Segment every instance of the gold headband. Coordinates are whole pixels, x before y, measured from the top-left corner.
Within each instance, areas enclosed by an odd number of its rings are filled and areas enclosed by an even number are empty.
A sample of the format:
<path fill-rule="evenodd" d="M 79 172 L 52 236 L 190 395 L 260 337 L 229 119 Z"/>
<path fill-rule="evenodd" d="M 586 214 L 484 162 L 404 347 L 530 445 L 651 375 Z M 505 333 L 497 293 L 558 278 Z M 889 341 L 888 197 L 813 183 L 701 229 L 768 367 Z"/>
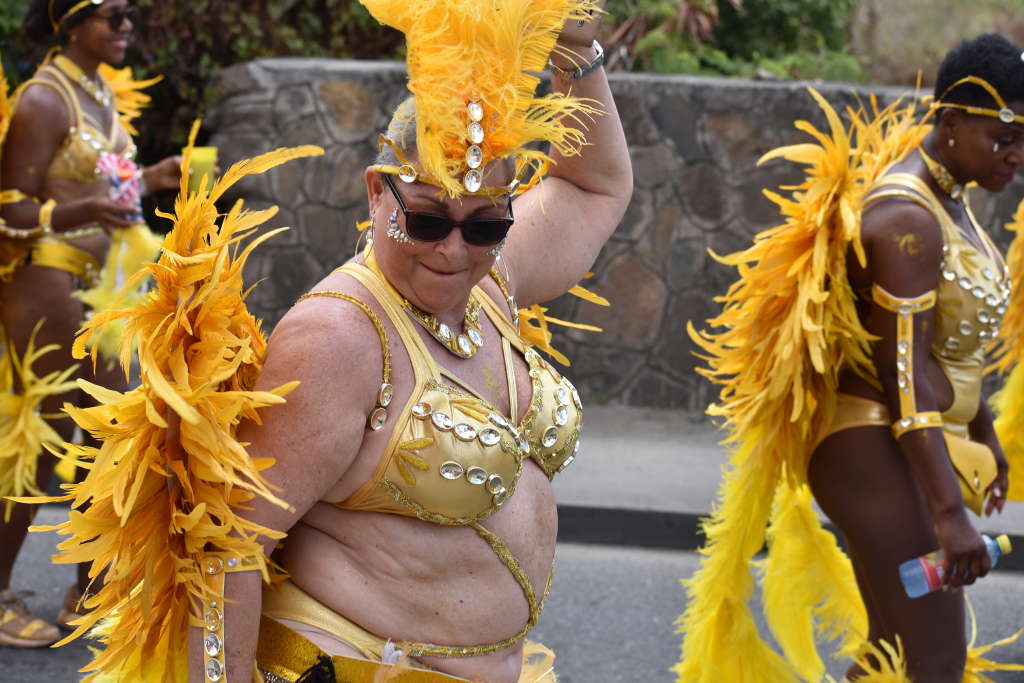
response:
<path fill-rule="evenodd" d="M 982 78 L 974 76 L 968 76 L 957 81 L 946 89 L 936 103 L 932 106 L 936 109 L 943 108 L 951 108 L 963 110 L 969 114 L 986 116 L 998 119 L 1005 124 L 1024 124 L 1024 116 L 1018 115 L 1008 106 L 995 87 Z M 1000 108 L 996 109 L 953 103 L 947 103 L 942 101 L 952 90 L 963 84 L 971 84 L 981 87 L 990 95 Z"/>
<path fill-rule="evenodd" d="M 390 147 L 400 165 L 378 164 L 371 165 L 371 169 L 377 172 L 395 175 L 405 183 L 422 182 L 434 185 L 443 189 L 443 185 L 420 169 L 410 161 L 401 146 L 395 141 L 381 133 L 378 137 L 379 150 L 385 145 Z M 519 180 L 520 173 L 529 165 L 521 163 L 517 160 L 514 179 L 507 186 L 487 187 L 481 187 L 475 191 L 465 193 L 471 195 L 493 197 L 509 195 L 514 196 L 521 194 L 538 183 L 542 175 L 536 172 L 526 184 Z"/>
<path fill-rule="evenodd" d="M 53 27 L 54 34 L 58 32 L 62 23 L 68 18 L 73 15 L 91 5 L 99 5 L 103 4 L 104 0 L 82 0 L 74 5 L 58 20 L 55 17 L 53 12 L 54 0 L 49 0 L 48 7 L 49 18 Z"/>

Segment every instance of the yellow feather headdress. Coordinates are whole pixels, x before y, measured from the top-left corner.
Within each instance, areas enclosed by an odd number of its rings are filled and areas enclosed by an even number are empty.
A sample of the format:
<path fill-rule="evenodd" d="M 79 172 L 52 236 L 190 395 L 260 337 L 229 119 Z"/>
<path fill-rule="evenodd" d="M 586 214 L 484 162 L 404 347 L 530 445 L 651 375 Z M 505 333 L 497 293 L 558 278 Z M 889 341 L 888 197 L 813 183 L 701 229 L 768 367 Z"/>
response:
<path fill-rule="evenodd" d="M 360 0 L 378 21 L 402 31 L 406 35 L 411 103 L 404 103 L 396 113 L 395 121 L 400 127 L 416 118 L 416 149 L 403 148 L 393 135 L 381 140 L 395 151 L 399 165 L 379 165 L 376 170 L 397 175 L 407 182 L 422 181 L 437 185 L 450 196 L 520 193 L 537 183 L 546 172 L 551 158 L 541 150 L 527 148 L 533 142 L 549 143 L 560 155 L 577 155 L 585 142 L 581 118 L 598 114 L 597 102 L 557 93 L 536 97 L 537 85 L 566 20 L 589 18 L 591 12 L 600 11 L 592 0 Z M 484 188 L 483 170 L 490 161 L 514 159 L 516 180 L 508 187 Z"/>

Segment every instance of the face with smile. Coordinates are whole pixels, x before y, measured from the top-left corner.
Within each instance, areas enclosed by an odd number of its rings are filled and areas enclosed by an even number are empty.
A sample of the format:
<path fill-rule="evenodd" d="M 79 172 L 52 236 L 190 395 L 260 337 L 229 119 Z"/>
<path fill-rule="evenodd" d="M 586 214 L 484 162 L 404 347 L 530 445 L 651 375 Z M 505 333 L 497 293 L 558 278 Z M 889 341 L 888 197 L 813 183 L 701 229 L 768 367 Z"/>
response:
<path fill-rule="evenodd" d="M 461 320 L 471 289 L 493 268 L 496 258 L 491 252 L 493 246 L 476 246 L 465 241 L 461 227 L 456 227 L 440 241 L 403 243 L 387 236 L 389 218 L 396 212 L 399 229 L 408 236 L 405 216 L 396 197 L 388 187 L 382 175 L 368 168 L 366 176 L 376 259 L 386 277 L 403 296 L 420 309 L 443 317 L 448 314 Z M 436 186 L 420 182 L 409 183 L 393 178 L 393 184 L 408 212 L 421 212 L 446 216 L 458 224 L 470 220 L 507 218 L 508 196 L 497 197 L 469 196 L 455 199 L 440 195 Z M 512 175 L 502 164 L 490 166 L 485 174 L 485 186 L 499 186 L 509 183 Z"/>
<path fill-rule="evenodd" d="M 83 21 L 68 31 L 69 49 L 80 51 L 89 58 L 112 65 L 122 64 L 134 27 L 131 14 L 133 10 L 126 0 L 106 0 L 96 10 Z"/>
<path fill-rule="evenodd" d="M 947 109 L 942 113 L 939 124 L 947 139 L 956 141 L 954 146 L 942 151 L 947 155 L 949 168 L 956 178 L 964 182 L 975 181 L 978 185 L 991 192 L 1001 192 L 1013 180 L 1017 167 L 1024 163 L 1024 125 L 1017 123 L 1005 123 L 996 118 L 979 115 L 971 115 L 955 110 Z M 1012 101 L 1008 106 L 1018 115 L 1024 114 L 1024 101 Z"/>

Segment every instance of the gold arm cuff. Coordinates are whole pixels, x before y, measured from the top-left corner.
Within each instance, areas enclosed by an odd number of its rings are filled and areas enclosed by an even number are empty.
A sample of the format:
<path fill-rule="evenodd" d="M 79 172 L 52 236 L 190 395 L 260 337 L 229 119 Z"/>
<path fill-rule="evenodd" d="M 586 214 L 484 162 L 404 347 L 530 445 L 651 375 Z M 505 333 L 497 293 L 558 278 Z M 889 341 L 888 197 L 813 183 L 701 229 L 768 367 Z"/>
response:
<path fill-rule="evenodd" d="M 38 204 L 40 200 L 15 189 L 0 191 L 0 204 L 17 203 L 27 200 Z"/>
<path fill-rule="evenodd" d="M 911 315 L 934 307 L 937 297 L 937 292 L 933 289 L 919 296 L 911 298 L 903 298 L 895 296 L 876 283 L 872 287 L 872 297 L 875 303 L 892 312 L 902 315 Z"/>
<path fill-rule="evenodd" d="M 943 428 L 943 422 L 941 413 L 933 411 L 905 415 L 899 420 L 892 424 L 891 428 L 894 436 L 897 440 L 903 435 L 909 432 L 922 429 L 935 428 Z"/>
<path fill-rule="evenodd" d="M 207 591 L 202 604 L 203 613 L 201 617 L 204 627 L 203 635 L 204 675 L 206 681 L 226 683 L 228 679 L 225 662 L 224 601 L 224 589 L 225 575 L 229 573 L 251 571 L 261 571 L 261 564 L 259 555 L 244 555 L 234 552 L 223 551 L 198 553 L 196 561 L 198 569 L 203 578 Z"/>

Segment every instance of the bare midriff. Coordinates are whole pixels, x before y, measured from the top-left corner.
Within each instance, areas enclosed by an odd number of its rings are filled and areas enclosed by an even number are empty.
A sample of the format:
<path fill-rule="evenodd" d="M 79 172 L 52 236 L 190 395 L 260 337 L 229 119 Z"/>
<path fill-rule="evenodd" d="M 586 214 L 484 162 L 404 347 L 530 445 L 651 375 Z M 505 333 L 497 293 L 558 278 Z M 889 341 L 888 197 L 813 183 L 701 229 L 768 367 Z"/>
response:
<path fill-rule="evenodd" d="M 501 641 L 517 633 L 530 616 L 521 587 L 491 549 L 471 527 L 438 525 L 399 515 L 347 510 L 319 502 L 292 528 L 278 558 L 296 586 L 342 616 L 383 639 L 470 646 Z M 557 516 L 552 485 L 536 463 L 527 461 L 515 495 L 497 512 L 483 521 L 483 525 L 502 539 L 520 563 L 539 597 L 544 593 L 555 550 Z M 493 683 L 516 683 L 520 674 L 523 640 L 510 647 L 490 654 L 464 658 L 417 657 L 424 666 L 456 676 Z M 333 639 L 305 631 L 304 635 L 328 651 Z M 344 650 L 331 653 L 353 655 Z"/>

